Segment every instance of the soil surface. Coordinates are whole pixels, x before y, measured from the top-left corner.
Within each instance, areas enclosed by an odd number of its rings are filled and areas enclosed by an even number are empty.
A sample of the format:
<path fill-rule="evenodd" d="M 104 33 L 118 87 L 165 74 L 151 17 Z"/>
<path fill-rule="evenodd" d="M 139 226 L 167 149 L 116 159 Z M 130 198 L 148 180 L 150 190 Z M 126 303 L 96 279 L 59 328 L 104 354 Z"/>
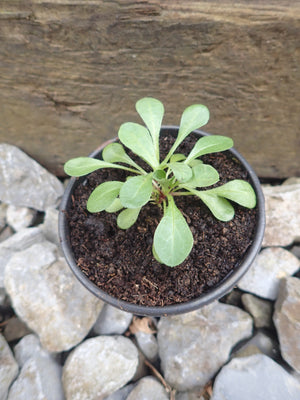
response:
<path fill-rule="evenodd" d="M 235 205 L 235 216 L 233 220 L 225 223 L 215 219 L 208 209 L 198 198 L 191 196 L 175 197 L 176 205 L 183 213 L 194 236 L 194 246 L 188 258 L 179 266 L 172 268 L 159 264 L 152 255 L 152 241 L 155 230 L 162 216 L 161 210 L 157 205 L 149 204 L 143 207 L 136 223 L 126 231 L 119 229 L 116 223 L 117 214 L 102 213 L 90 214 L 86 209 L 86 202 L 92 190 L 99 184 L 108 180 L 126 180 L 126 171 L 103 169 L 93 173 L 83 179 L 79 179 L 79 183 L 73 194 L 71 207 L 67 214 L 69 223 L 71 244 L 78 264 L 83 272 L 100 288 L 116 298 L 141 305 L 152 306 L 164 306 L 188 301 L 197 297 L 222 281 L 240 262 L 253 239 L 257 215 L 256 209 L 251 210 Z M 203 156 L 202 160 L 216 168 L 220 175 L 220 181 L 216 186 L 233 179 L 242 179 L 249 180 L 247 173 L 238 160 L 231 156 L 230 151 Z M 177 151 L 187 154 L 198 138 L 193 136 L 187 138 Z M 165 155 L 175 140 L 171 137 L 163 137 L 160 142 Z"/>

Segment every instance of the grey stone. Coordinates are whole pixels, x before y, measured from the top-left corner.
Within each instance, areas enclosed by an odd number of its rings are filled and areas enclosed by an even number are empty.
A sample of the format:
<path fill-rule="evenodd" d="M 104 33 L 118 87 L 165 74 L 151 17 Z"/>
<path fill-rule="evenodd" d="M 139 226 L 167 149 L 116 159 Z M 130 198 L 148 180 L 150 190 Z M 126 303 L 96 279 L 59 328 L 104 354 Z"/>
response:
<path fill-rule="evenodd" d="M 58 352 L 68 350 L 83 340 L 94 324 L 102 307 L 103 303 L 84 288 L 74 276 L 63 258 L 57 258 L 57 249 L 55 245 L 47 241 L 34 245 L 23 251 L 14 254 L 6 266 L 5 277 L 5 288 L 11 299 L 16 314 L 39 336 L 42 346 L 50 352 Z"/>
<path fill-rule="evenodd" d="M 13 356 L 12 352 L 3 336 L 0 333 L 0 400 L 6 400 L 7 396 L 8 390 L 10 386 L 16 377 L 18 373 L 18 365 Z"/>
<path fill-rule="evenodd" d="M 252 330 L 252 318 L 245 312 L 236 307 L 216 302 L 215 302 L 199 310 L 189 313 L 177 316 L 167 317 L 161 318 L 158 327 L 158 337 L 159 353 L 161 361 L 161 365 L 165 378 L 169 383 L 173 387 L 180 391 L 192 390 L 205 385 L 228 359 L 232 347 L 242 340 L 251 336 Z"/>
<path fill-rule="evenodd" d="M 279 186 L 271 186 L 263 187 L 263 190 L 265 198 L 266 220 L 266 227 L 262 246 L 266 247 L 271 246 L 280 246 L 285 247 L 300 239 L 300 184 L 298 181 L 297 183 L 287 184 Z"/>
<path fill-rule="evenodd" d="M 272 248 L 267 248 L 261 251 L 248 271 L 245 275 L 238 283 L 238 287 L 243 290 L 264 298 L 272 300 L 276 300 L 278 293 L 280 280 L 294 274 L 300 267 L 300 260 L 287 250 L 280 248 Z"/>
<path fill-rule="evenodd" d="M 4 273 L 6 265 L 14 253 L 24 250 L 34 244 L 41 242 L 45 240 L 40 228 L 38 227 L 28 228 L 24 229 L 10 237 L 4 241 L 0 243 L 0 288 L 4 286 Z"/>
<path fill-rule="evenodd" d="M 292 254 L 294 254 L 299 260 L 300 258 L 300 246 L 298 245 L 294 246 L 293 246 L 291 250 Z"/>
<path fill-rule="evenodd" d="M 0 230 L 1 232 L 6 225 L 6 218 L 7 206 L 8 208 L 7 204 L 3 203 L 0 202 Z"/>
<path fill-rule="evenodd" d="M 104 399 L 105 400 L 126 400 L 127 398 L 127 397 L 132 390 L 134 386 L 134 384 L 129 384 L 127 385 L 113 393 Z"/>
<path fill-rule="evenodd" d="M 4 304 L 6 300 L 6 293 L 5 289 L 0 287 L 0 305 L 4 305 Z"/>
<path fill-rule="evenodd" d="M 14 348 L 15 359 L 20 367 L 23 367 L 26 361 L 31 358 L 41 353 L 48 353 L 43 349 L 42 349 L 38 336 L 34 334 L 28 334 L 21 339 Z"/>
<path fill-rule="evenodd" d="M 249 357 L 239 358 L 233 359 L 230 363 L 223 367 L 221 371 L 217 376 L 214 385 L 211 400 L 269 400 L 293 400 L 300 399 L 300 384 L 295 378 L 270 358 L 264 355 L 257 354 Z"/>
<path fill-rule="evenodd" d="M 14 233 L 13 229 L 10 226 L 6 226 L 0 233 L 0 243 L 4 241 L 13 235 Z"/>
<path fill-rule="evenodd" d="M 273 324 L 272 320 L 273 308 L 273 303 L 267 300 L 261 299 L 251 294 L 246 293 L 242 295 L 242 302 L 245 308 L 252 316 L 254 320 L 254 324 L 256 328 L 272 328 Z"/>
<path fill-rule="evenodd" d="M 25 336 L 31 332 L 23 321 L 16 317 L 11 317 L 7 322 L 4 328 L 3 334 L 7 342 L 11 342 L 15 340 L 17 340 Z"/>
<path fill-rule="evenodd" d="M 175 400 L 206 400 L 206 398 L 200 394 L 204 391 L 201 388 L 200 390 L 194 391 L 181 392 L 177 392 L 175 396 Z"/>
<path fill-rule="evenodd" d="M 274 321 L 278 335 L 281 349 L 281 353 L 284 359 L 300 374 L 300 279 L 294 277 L 290 277 L 283 281 L 280 287 L 279 295 L 275 305 Z"/>
<path fill-rule="evenodd" d="M 33 208 L 40 211 L 44 211 L 49 207 L 56 206 L 64 191 L 62 183 L 45 169 L 22 151 L 16 147 L 8 144 L 0 144 L 0 200 L 7 204 L 11 204 L 16 206 Z"/>
<path fill-rule="evenodd" d="M 28 359 L 23 366 L 18 377 L 11 387 L 7 400 L 23 400 L 36 399 L 59 400 L 64 400 L 64 396 L 61 381 L 61 367 L 52 359 L 50 355 L 44 354 L 38 354 Z"/>
<path fill-rule="evenodd" d="M 158 358 L 158 345 L 156 337 L 153 334 L 139 331 L 135 333 L 135 337 L 137 341 L 137 343 L 140 349 L 147 359 L 151 362 L 155 362 Z"/>
<path fill-rule="evenodd" d="M 96 400 L 103 399 L 124 386 L 131 380 L 135 373 L 138 363 L 138 352 L 135 346 L 129 339 L 122 336 L 98 336 L 85 341 L 76 347 L 68 357 L 64 366 L 62 379 L 65 393 L 67 400 Z"/>
<path fill-rule="evenodd" d="M 19 231 L 32 225 L 35 219 L 37 214 L 36 210 L 26 207 L 18 207 L 13 205 L 9 205 L 7 209 L 7 221 L 8 225 L 14 229 L 15 231 Z"/>
<path fill-rule="evenodd" d="M 126 400 L 152 400 L 156 399 L 163 400 L 170 400 L 164 387 L 155 378 L 148 376 L 150 377 L 145 377 L 139 380 L 137 384 L 134 388 L 130 393 Z"/>
<path fill-rule="evenodd" d="M 53 208 L 47 208 L 46 212 L 45 210 L 45 215 L 43 224 L 41 225 L 41 229 L 46 239 L 51 242 L 57 244 L 55 245 L 60 246 L 60 243 L 58 231 L 58 218 L 59 212 L 57 209 Z"/>
<path fill-rule="evenodd" d="M 272 358 L 277 358 L 279 351 L 277 342 L 265 333 L 258 331 L 253 337 L 242 346 L 239 350 L 234 353 L 234 357 L 247 357 L 256 354 L 264 354 Z"/>
<path fill-rule="evenodd" d="M 131 322 L 132 318 L 132 314 L 118 309 L 110 305 L 106 304 L 101 311 L 93 328 L 93 330 L 96 334 L 100 335 L 119 334 L 123 334 L 128 328 Z"/>

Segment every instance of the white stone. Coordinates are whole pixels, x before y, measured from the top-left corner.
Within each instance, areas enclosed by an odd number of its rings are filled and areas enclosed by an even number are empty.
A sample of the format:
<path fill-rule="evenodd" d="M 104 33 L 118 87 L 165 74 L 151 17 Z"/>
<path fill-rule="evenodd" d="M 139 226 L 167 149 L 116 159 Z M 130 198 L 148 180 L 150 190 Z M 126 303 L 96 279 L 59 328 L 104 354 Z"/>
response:
<path fill-rule="evenodd" d="M 280 248 L 273 247 L 262 250 L 256 258 L 253 264 L 243 278 L 238 283 L 238 287 L 243 290 L 264 298 L 272 300 L 276 300 L 278 293 L 280 281 L 285 278 L 295 273 L 300 267 L 300 260 L 287 250 Z"/>
<path fill-rule="evenodd" d="M 158 345 L 156 337 L 153 334 L 140 331 L 135 333 L 135 337 L 137 341 L 137 343 L 140 349 L 147 359 L 151 362 L 155 362 L 158 358 Z"/>
<path fill-rule="evenodd" d="M 15 146 L 7 144 L 0 144 L 0 200 L 5 203 L 23 207 L 27 207 L 42 211 L 46 210 L 49 207 L 57 206 L 59 200 L 63 193 L 64 189 L 62 184 L 58 179 L 39 164 Z"/>
<path fill-rule="evenodd" d="M 211 400 L 290 400 L 295 400 L 300 399 L 300 383 L 290 374 L 270 358 L 264 355 L 257 354 L 249 357 L 237 358 L 233 359 L 230 363 L 223 367 L 221 371 L 217 376 L 214 385 Z"/>
<path fill-rule="evenodd" d="M 153 399 L 162 400 L 169 400 L 169 396 L 164 388 L 161 383 L 158 382 L 156 378 L 150 377 L 145 377 L 140 379 L 134 389 L 130 393 L 126 400 L 155 400 Z"/>
<path fill-rule="evenodd" d="M 129 384 L 127 385 L 113 393 L 104 399 L 105 400 L 127 400 L 127 397 L 133 388 L 134 386 L 134 384 Z"/>
<path fill-rule="evenodd" d="M 37 213 L 36 210 L 31 209 L 27 207 L 17 207 L 13 205 L 9 205 L 7 209 L 7 221 L 8 225 L 14 229 L 15 231 L 19 231 L 30 226 L 33 223 Z"/>
<path fill-rule="evenodd" d="M 7 400 L 18 400 L 41 399 L 54 400 L 64 400 L 64 396 L 61 381 L 61 367 L 52 359 L 50 355 L 44 354 L 39 354 L 28 359 L 22 368 L 18 377 L 11 387 Z"/>
<path fill-rule="evenodd" d="M 165 378 L 170 385 L 180 391 L 192 390 L 205 385 L 214 375 L 223 364 L 228 360 L 230 352 L 233 346 L 243 339 L 250 337 L 252 332 L 252 318 L 245 312 L 236 307 L 216 302 L 211 304 L 196 311 L 178 316 L 166 317 L 161 318 L 158 325 L 158 337 L 159 353 L 161 361 L 161 365 Z"/>
<path fill-rule="evenodd" d="M 7 204 L 3 203 L 0 202 L 0 232 L 6 225 L 6 218 L 7 206 L 8 208 Z"/>
<path fill-rule="evenodd" d="M 279 339 L 282 357 L 300 374 L 300 279 L 295 277 L 290 277 L 283 281 L 280 287 L 279 295 L 275 305 L 275 312 L 273 317 Z"/>
<path fill-rule="evenodd" d="M 94 324 L 102 307 L 103 303 L 84 288 L 74 276 L 64 259 L 57 257 L 57 249 L 55 245 L 47 241 L 34 245 L 23 251 L 14 254 L 6 266 L 5 275 L 5 288 L 11 299 L 16 314 L 39 336 L 42 346 L 50 352 L 58 352 L 68 350 L 83 340 Z"/>
<path fill-rule="evenodd" d="M 280 246 L 285 247 L 300 239 L 300 183 L 287 184 L 289 183 L 279 186 L 263 186 L 263 191 L 265 198 L 266 220 L 266 226 L 265 233 L 262 245 L 265 247 L 272 246 Z"/>
<path fill-rule="evenodd" d="M 18 373 L 18 365 L 14 358 L 12 353 L 4 337 L 0 333 L 0 400 L 6 400 L 7 396 L 8 389 L 16 377 Z"/>
<path fill-rule="evenodd" d="M 138 364 L 138 352 L 135 346 L 129 339 L 122 336 L 98 336 L 85 341 L 74 349 L 67 359 L 63 371 L 63 384 L 66 397 L 66 400 L 96 400 L 103 399 L 128 383 L 134 375 Z"/>
<path fill-rule="evenodd" d="M 48 353 L 43 349 L 42 349 L 38 336 L 34 334 L 28 334 L 21 339 L 14 348 L 15 359 L 20 367 L 23 367 L 25 363 L 29 359 L 41 353 Z"/>
<path fill-rule="evenodd" d="M 45 240 L 40 228 L 38 227 L 28 228 L 24 229 L 17 233 L 13 235 L 4 241 L 0 243 L 0 288 L 4 286 L 4 273 L 6 265 L 14 253 L 24 250 L 34 244 L 39 243 Z"/>
<path fill-rule="evenodd" d="M 127 330 L 131 322 L 132 318 L 132 314 L 118 309 L 110 305 L 106 304 L 101 311 L 97 320 L 92 330 L 98 335 L 122 334 Z"/>

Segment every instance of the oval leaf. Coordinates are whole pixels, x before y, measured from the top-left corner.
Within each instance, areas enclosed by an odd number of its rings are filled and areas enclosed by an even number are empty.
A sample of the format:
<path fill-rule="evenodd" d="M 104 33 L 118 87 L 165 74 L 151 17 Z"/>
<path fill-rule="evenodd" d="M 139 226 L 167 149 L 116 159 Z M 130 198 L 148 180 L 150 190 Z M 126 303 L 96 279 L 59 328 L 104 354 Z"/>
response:
<path fill-rule="evenodd" d="M 119 138 L 122 143 L 145 161 L 154 169 L 158 166 L 159 162 L 155 152 L 154 145 L 151 137 L 147 129 L 141 125 L 134 123 L 127 122 L 121 125 L 118 134 Z"/>
<path fill-rule="evenodd" d="M 153 179 L 155 179 L 157 181 L 161 181 L 166 179 L 166 172 L 163 170 L 159 170 L 161 169 L 157 170 L 156 170 L 153 175 Z"/>
<path fill-rule="evenodd" d="M 226 198 L 235 202 L 247 208 L 254 208 L 256 205 L 256 195 L 254 190 L 251 185 L 247 182 L 242 180 L 237 179 L 229 182 L 223 185 L 218 187 L 210 190 L 220 196 Z"/>
<path fill-rule="evenodd" d="M 185 162 L 188 163 L 192 160 L 202 155 L 211 153 L 224 151 L 230 149 L 233 145 L 233 140 L 229 137 L 218 135 L 211 135 L 209 136 L 204 136 L 198 140 L 188 156 Z"/>
<path fill-rule="evenodd" d="M 127 180 L 122 187 L 120 191 L 120 199 L 123 206 L 127 208 L 137 208 L 141 207 L 146 204 L 149 200 L 151 196 L 152 192 L 152 174 L 148 174 L 146 175 L 142 175 L 133 177 Z"/>
<path fill-rule="evenodd" d="M 172 197 L 169 198 L 169 203 L 165 211 L 162 219 L 156 229 L 154 236 L 154 242 L 153 242 L 155 258 L 168 266 L 173 267 L 183 262 L 189 254 L 193 246 L 193 237 L 189 227 L 185 219 L 177 207 Z"/>
<path fill-rule="evenodd" d="M 89 212 L 93 213 L 102 211 L 109 207 L 114 201 L 119 194 L 121 188 L 124 182 L 116 181 L 108 181 L 110 182 L 105 182 L 101 184 L 96 188 L 94 189 L 89 198 L 87 204 L 87 208 Z"/>
<path fill-rule="evenodd" d="M 119 198 L 117 198 L 104 210 L 109 213 L 114 213 L 121 210 L 123 207 L 123 206 Z"/>
<path fill-rule="evenodd" d="M 192 177 L 193 173 L 191 168 L 186 164 L 178 162 L 179 163 L 173 163 L 169 164 L 169 166 L 177 180 L 180 182 L 185 182 L 189 181 Z"/>
<path fill-rule="evenodd" d="M 130 209 L 126 208 L 128 209 L 125 209 L 118 215 L 117 220 L 117 224 L 119 228 L 123 229 L 127 229 L 131 227 L 136 221 L 137 219 L 141 208 Z"/>
<path fill-rule="evenodd" d="M 83 176 L 92 172 L 98 169 L 105 168 L 113 168 L 117 167 L 113 164 L 100 160 L 88 157 L 79 157 L 77 158 L 73 158 L 66 162 L 64 166 L 64 170 L 67 174 L 71 176 L 78 177 Z"/>
<path fill-rule="evenodd" d="M 230 202 L 224 198 L 220 197 L 217 194 L 213 193 L 209 193 L 212 191 L 200 191 L 196 192 L 192 192 L 199 197 L 209 209 L 216 218 L 224 222 L 226 222 L 230 220 L 234 217 L 234 209 Z"/>
<path fill-rule="evenodd" d="M 209 165 L 200 163 L 200 164 L 195 165 L 192 169 L 192 173 L 193 173 L 192 179 L 186 182 L 185 186 L 192 187 L 205 187 L 210 186 L 218 182 L 219 180 L 219 175 L 216 169 Z"/>
<path fill-rule="evenodd" d="M 136 109 L 140 116 L 143 120 L 151 134 L 154 145 L 156 157 L 159 161 L 159 137 L 161 126 L 162 121 L 164 113 L 164 107 L 162 103 L 158 100 L 150 97 L 145 98 L 141 99 L 136 103 Z"/>

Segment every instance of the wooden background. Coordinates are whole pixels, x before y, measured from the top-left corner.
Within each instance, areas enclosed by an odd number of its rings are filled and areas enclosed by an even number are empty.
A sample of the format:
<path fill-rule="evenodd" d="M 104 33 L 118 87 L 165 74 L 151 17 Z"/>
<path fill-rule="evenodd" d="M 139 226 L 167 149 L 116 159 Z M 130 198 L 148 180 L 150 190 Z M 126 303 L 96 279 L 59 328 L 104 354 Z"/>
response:
<path fill-rule="evenodd" d="M 259 176 L 281 178 L 300 174 L 300 115 L 299 111 L 300 97 L 300 2 L 296 0 L 210 1 L 172 0 L 127 1 L 117 0 L 34 0 L 6 1 L 0 0 L 0 141 L 17 145 L 57 175 L 62 175 L 62 165 L 68 158 L 88 154 L 104 140 L 116 136 L 120 123 L 131 120 L 138 121 L 134 106 L 136 101 L 143 96 L 153 96 L 163 101 L 166 109 L 165 124 L 178 124 L 182 110 L 192 103 L 201 103 L 210 107 L 211 119 L 205 130 L 212 133 L 229 135 L 235 140 L 235 146 L 254 167 Z"/>

